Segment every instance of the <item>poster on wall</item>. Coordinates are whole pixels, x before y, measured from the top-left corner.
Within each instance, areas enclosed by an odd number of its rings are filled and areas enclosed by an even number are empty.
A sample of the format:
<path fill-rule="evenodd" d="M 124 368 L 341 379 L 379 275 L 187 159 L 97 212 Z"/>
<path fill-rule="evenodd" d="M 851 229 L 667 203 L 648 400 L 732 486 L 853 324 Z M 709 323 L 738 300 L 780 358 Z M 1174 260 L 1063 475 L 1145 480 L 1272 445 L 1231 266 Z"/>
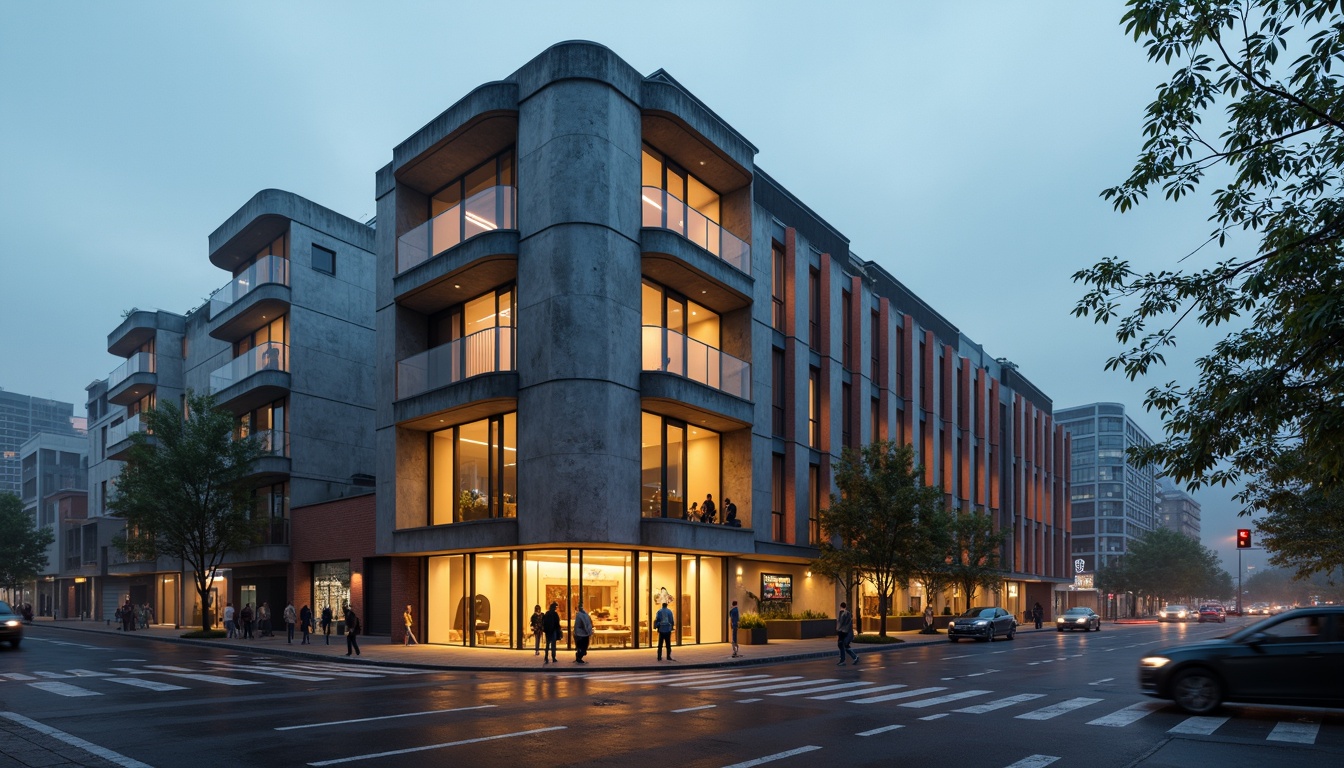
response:
<path fill-rule="evenodd" d="M 788 574 L 778 574 L 762 573 L 761 600 L 766 601 L 792 601 L 792 576 Z"/>

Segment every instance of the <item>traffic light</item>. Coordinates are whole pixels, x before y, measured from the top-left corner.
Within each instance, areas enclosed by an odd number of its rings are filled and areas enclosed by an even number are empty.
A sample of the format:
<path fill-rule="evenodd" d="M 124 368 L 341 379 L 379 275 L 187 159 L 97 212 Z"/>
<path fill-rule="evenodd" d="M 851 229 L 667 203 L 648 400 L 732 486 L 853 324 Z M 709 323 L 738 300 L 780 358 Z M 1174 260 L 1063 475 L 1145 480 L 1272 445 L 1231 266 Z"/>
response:
<path fill-rule="evenodd" d="M 1238 549 L 1247 549 L 1251 548 L 1251 529 L 1238 529 L 1236 537 L 1236 545 Z"/>

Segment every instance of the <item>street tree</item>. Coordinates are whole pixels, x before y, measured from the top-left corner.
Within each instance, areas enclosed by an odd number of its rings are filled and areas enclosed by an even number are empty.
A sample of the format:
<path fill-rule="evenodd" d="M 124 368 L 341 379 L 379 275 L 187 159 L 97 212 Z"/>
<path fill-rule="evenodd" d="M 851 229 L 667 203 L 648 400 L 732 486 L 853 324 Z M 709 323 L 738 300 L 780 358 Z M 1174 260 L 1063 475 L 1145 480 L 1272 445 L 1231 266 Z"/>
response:
<path fill-rule="evenodd" d="M 1125 573 L 1130 587 L 1130 591 L 1162 601 L 1182 600 L 1210 596 L 1207 590 L 1230 592 L 1230 578 L 1220 566 L 1217 554 L 1194 539 L 1168 529 L 1158 528 L 1144 533 L 1131 543 L 1128 553 L 1123 556 Z"/>
<path fill-rule="evenodd" d="M 943 504 L 941 490 L 924 485 L 922 469 L 914 465 L 912 446 L 899 446 L 893 441 L 876 441 L 857 450 L 846 448 L 835 466 L 835 482 L 840 494 L 832 494 L 830 506 L 819 513 L 822 533 L 834 546 L 823 549 L 817 566 L 823 571 L 836 572 L 847 565 L 872 583 L 879 599 L 879 634 L 885 637 L 892 596 L 897 585 L 908 583 L 914 573 L 918 547 L 919 517 L 926 512 L 941 509 Z M 839 562 L 827 562 L 827 558 L 837 558 Z"/>
<path fill-rule="evenodd" d="M 931 607 L 953 583 L 953 552 L 955 547 L 954 526 L 956 512 L 942 508 L 926 510 L 918 518 L 917 548 L 914 553 L 913 576 L 922 583 L 926 600 Z"/>
<path fill-rule="evenodd" d="M 215 571 L 226 555 L 257 543 L 265 521 L 254 517 L 255 502 L 248 476 L 255 461 L 264 453 L 256 439 L 233 439 L 234 416 L 216 406 L 213 396 L 188 394 L 186 414 L 166 404 L 145 414 L 147 432 L 132 435 L 133 445 L 117 482 L 117 495 L 108 503 L 113 514 L 126 521 L 126 531 L 115 543 L 131 558 L 149 560 L 164 556 L 177 559 L 193 570 L 194 582 L 202 607 L 208 607 Z M 210 610 L 202 610 L 202 632 L 210 629 Z"/>
<path fill-rule="evenodd" d="M 47 527 L 37 528 L 31 514 L 25 514 L 20 498 L 11 492 L 0 493 L 0 586 L 6 587 L 13 595 L 25 584 L 32 581 L 48 564 L 47 549 L 54 540 L 54 532 Z"/>
<path fill-rule="evenodd" d="M 1004 577 L 1004 572 L 1000 567 L 1001 551 L 1009 532 L 997 529 L 993 518 L 988 515 L 975 512 L 954 512 L 951 521 L 952 552 L 949 573 L 952 582 L 958 586 L 965 595 L 967 609 L 973 605 L 976 593 L 982 588 L 988 591 L 997 591 Z"/>
<path fill-rule="evenodd" d="M 1156 193 L 1176 202 L 1209 185 L 1213 210 L 1209 240 L 1176 253 L 1170 268 L 1141 272 L 1120 258 L 1107 258 L 1073 276 L 1088 289 L 1073 314 L 1114 325 L 1122 351 L 1105 364 L 1135 380 L 1163 364 L 1183 322 L 1218 328 L 1222 338 L 1198 360 L 1196 380 L 1151 387 L 1145 404 L 1163 418 L 1165 438 L 1150 447 L 1131 449 L 1133 459 L 1154 464 L 1191 487 L 1249 482 L 1237 496 L 1245 515 L 1260 509 L 1285 516 L 1270 545 L 1309 568 L 1344 565 L 1344 548 L 1319 549 L 1317 535 L 1344 541 L 1344 517 L 1337 506 L 1307 526 L 1290 522 L 1305 509 L 1287 504 L 1295 487 L 1331 496 L 1344 484 L 1344 161 L 1344 83 L 1337 63 L 1344 54 L 1344 6 L 1327 0 L 1129 0 L 1121 23 L 1147 49 L 1148 58 L 1171 72 L 1146 110 L 1142 148 L 1127 180 L 1101 193 L 1122 213 Z"/>

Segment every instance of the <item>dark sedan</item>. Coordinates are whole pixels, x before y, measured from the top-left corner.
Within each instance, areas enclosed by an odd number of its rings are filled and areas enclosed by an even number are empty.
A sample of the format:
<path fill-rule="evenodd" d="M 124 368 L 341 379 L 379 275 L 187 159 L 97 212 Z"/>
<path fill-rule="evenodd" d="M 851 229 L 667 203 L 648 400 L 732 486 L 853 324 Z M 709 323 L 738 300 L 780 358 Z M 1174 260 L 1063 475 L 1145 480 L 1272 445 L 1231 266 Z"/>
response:
<path fill-rule="evenodd" d="M 1084 607 L 1075 607 L 1067 610 L 1056 618 L 1056 625 L 1059 632 L 1067 630 L 1100 631 L 1101 627 L 1101 617 L 1090 608 Z"/>
<path fill-rule="evenodd" d="M 1012 614 L 1001 608 L 995 607 L 976 607 L 968 610 L 950 622 L 947 630 L 949 641 L 955 642 L 962 637 L 968 637 L 980 640 L 992 641 L 998 637 L 1004 637 L 1009 640 L 1014 639 L 1017 623 Z"/>
<path fill-rule="evenodd" d="M 19 647 L 23 634 L 23 625 L 21 616 L 11 609 L 8 603 L 0 600 L 0 641 L 8 641 L 15 648 Z"/>
<path fill-rule="evenodd" d="M 1293 610 L 1267 619 L 1223 638 L 1167 649 L 1140 660 L 1139 682 L 1145 694 L 1171 700 L 1186 711 L 1200 715 L 1212 711 L 1225 701 L 1251 703 L 1329 707 L 1344 707 L 1344 614 L 1344 606 L 1323 606 Z"/>

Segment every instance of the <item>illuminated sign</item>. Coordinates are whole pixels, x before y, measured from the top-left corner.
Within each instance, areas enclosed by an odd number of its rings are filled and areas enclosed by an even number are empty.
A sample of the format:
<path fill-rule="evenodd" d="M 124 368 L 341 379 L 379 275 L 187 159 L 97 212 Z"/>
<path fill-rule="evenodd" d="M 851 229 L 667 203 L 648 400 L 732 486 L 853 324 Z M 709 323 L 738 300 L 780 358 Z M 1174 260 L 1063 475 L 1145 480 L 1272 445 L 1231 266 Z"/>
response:
<path fill-rule="evenodd" d="M 1094 588 L 1094 574 L 1090 573 L 1080 573 L 1075 575 L 1074 586 L 1075 589 L 1087 589 L 1089 590 Z"/>
<path fill-rule="evenodd" d="M 761 578 L 762 583 L 761 596 L 762 601 L 792 601 L 792 576 L 788 574 L 778 574 L 762 573 Z"/>

